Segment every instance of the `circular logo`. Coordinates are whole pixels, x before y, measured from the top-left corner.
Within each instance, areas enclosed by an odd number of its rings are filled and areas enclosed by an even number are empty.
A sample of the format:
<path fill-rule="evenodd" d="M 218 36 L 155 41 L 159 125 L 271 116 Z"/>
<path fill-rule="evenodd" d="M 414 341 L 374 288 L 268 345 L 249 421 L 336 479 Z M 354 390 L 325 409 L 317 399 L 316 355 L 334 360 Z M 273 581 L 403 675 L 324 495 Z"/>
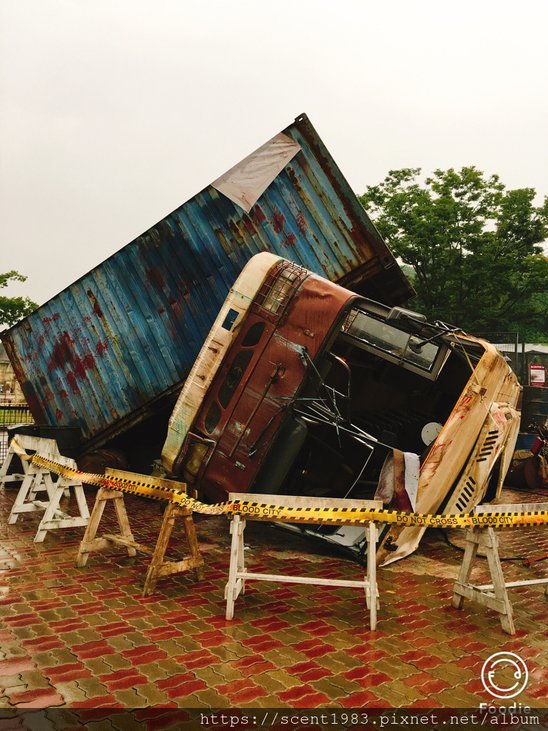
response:
<path fill-rule="evenodd" d="M 485 661 L 481 671 L 481 679 L 485 689 L 493 696 L 500 699 L 507 699 L 515 697 L 526 688 L 528 681 L 528 669 L 523 659 L 513 652 L 496 652 Z"/>

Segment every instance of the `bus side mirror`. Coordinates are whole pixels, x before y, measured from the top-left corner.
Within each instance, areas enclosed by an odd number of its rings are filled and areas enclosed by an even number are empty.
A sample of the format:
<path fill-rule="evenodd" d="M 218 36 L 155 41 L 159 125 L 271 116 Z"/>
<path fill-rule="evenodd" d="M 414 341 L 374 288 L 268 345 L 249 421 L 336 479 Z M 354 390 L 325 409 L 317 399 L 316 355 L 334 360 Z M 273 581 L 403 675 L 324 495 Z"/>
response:
<path fill-rule="evenodd" d="M 428 320 L 424 314 L 415 312 L 404 308 L 394 307 L 390 309 L 386 318 L 387 321 L 400 320 L 413 320 L 417 322 L 425 322 Z"/>

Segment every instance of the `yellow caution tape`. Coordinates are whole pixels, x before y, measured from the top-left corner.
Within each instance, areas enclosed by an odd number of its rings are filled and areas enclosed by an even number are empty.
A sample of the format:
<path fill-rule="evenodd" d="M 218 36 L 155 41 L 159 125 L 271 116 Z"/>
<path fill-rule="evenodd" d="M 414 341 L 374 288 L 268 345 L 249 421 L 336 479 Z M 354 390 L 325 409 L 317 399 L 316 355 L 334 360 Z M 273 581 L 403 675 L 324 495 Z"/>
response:
<path fill-rule="evenodd" d="M 265 503 L 235 500 L 209 505 L 188 496 L 185 491 L 164 486 L 159 484 L 155 486 L 135 480 L 83 472 L 60 464 L 38 455 L 33 455 L 29 460 L 34 464 L 69 479 L 76 480 L 100 487 L 173 503 L 207 515 L 239 514 L 247 519 L 299 523 L 361 525 L 373 521 L 394 524 L 404 527 L 413 526 L 442 528 L 483 527 L 511 527 L 539 525 L 548 523 L 548 511 L 526 512 L 497 512 L 477 514 L 435 515 L 402 512 L 383 509 L 287 507 Z"/>

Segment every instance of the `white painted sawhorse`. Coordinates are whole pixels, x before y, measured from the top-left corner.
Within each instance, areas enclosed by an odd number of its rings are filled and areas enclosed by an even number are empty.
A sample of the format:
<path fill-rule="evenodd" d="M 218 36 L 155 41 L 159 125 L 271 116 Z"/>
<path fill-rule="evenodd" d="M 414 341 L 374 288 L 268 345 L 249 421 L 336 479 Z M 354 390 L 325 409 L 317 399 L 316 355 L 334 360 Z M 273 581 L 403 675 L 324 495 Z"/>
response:
<path fill-rule="evenodd" d="M 78 469 L 75 461 L 61 455 L 55 440 L 24 435 L 16 435 L 11 442 L 6 461 L 11 460 L 13 454 L 17 454 L 24 466 L 25 471 L 22 482 L 12 507 L 8 521 L 9 524 L 15 524 L 21 514 L 39 511 L 43 514 L 34 539 L 36 543 L 43 542 L 48 531 L 64 528 L 86 526 L 89 520 L 89 511 L 81 481 L 59 476 L 54 480 L 50 471 L 46 468 L 35 465 L 30 461 L 32 454 L 36 453 L 69 468 Z M 69 515 L 61 509 L 60 502 L 63 497 L 69 497 L 73 490 L 78 510 L 77 515 Z M 41 499 L 40 492 L 47 494 Z"/>
<path fill-rule="evenodd" d="M 492 527 L 475 526 L 467 529 L 465 550 L 459 574 L 453 590 L 452 605 L 459 610 L 463 607 L 464 599 L 472 600 L 499 613 L 502 629 L 511 636 L 516 633 L 513 617 L 513 612 L 507 589 L 515 587 L 538 585 L 545 585 L 545 597 L 548 593 L 548 578 L 505 582 L 498 550 L 498 536 Z M 480 505 L 474 509 L 474 513 L 479 515 L 492 512 L 539 512 L 548 509 L 548 503 Z M 485 551 L 492 583 L 477 586 L 470 583 L 471 572 L 480 547 Z"/>
<path fill-rule="evenodd" d="M 10 482 L 21 482 L 24 478 L 28 470 L 28 462 L 22 459 L 20 460 L 23 472 L 10 472 L 10 469 L 13 459 L 18 457 L 15 447 L 10 444 L 5 458 L 0 468 L 0 486 L 3 487 Z"/>
<path fill-rule="evenodd" d="M 308 576 L 252 573 L 245 568 L 244 549 L 244 533 L 247 521 L 238 514 L 234 514 L 230 523 L 231 541 L 229 575 L 225 589 L 226 611 L 226 620 L 233 620 L 235 602 L 239 595 L 245 593 L 245 583 L 249 580 L 361 588 L 365 591 L 366 604 L 369 610 L 371 631 L 376 628 L 379 595 L 376 578 L 376 545 L 378 538 L 378 528 L 374 522 L 369 522 L 364 528 L 368 545 L 366 574 L 362 580 L 325 579 Z M 267 505 L 306 509 L 321 508 L 337 508 L 382 509 L 383 505 L 381 501 L 354 500 L 321 498 L 313 498 L 298 496 L 272 495 L 241 493 L 230 493 L 229 499 L 254 502 Z M 322 522 L 318 517 L 317 525 Z M 272 518 L 272 522 L 276 522 L 276 518 Z M 253 515 L 247 516 L 252 519 Z"/>

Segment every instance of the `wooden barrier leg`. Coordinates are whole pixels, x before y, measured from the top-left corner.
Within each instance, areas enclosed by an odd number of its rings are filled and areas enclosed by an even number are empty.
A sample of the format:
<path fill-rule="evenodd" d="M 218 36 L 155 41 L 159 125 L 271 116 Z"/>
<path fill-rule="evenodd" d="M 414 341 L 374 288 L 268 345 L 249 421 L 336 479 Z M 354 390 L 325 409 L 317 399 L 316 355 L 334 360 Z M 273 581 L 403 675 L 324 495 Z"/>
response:
<path fill-rule="evenodd" d="M 515 635 L 515 630 L 512 607 L 508 595 L 498 552 L 498 539 L 493 527 L 483 528 L 476 526 L 466 534 L 466 546 L 463 560 L 454 589 L 452 605 L 461 610 L 465 597 L 495 611 L 499 614 L 502 629 L 510 635 Z M 477 587 L 470 583 L 473 562 L 480 546 L 484 547 L 493 584 Z"/>
<path fill-rule="evenodd" d="M 452 606 L 459 610 L 462 609 L 464 602 L 464 595 L 458 592 L 457 585 L 462 586 L 468 585 L 469 583 L 474 561 L 476 557 L 478 549 L 479 535 L 480 527 L 475 527 L 466 531 L 466 542 L 464 554 L 452 600 Z"/>
<path fill-rule="evenodd" d="M 54 482 L 49 471 L 45 471 L 43 475 L 44 482 L 49 498 L 48 503 L 34 539 L 36 543 L 43 541 L 48 531 L 59 529 L 87 526 L 89 519 L 89 510 L 86 502 L 81 483 L 61 477 Z M 74 490 L 78 509 L 78 513 L 72 515 L 64 512 L 60 505 L 60 500 L 68 494 L 69 499 L 71 490 Z"/>
<path fill-rule="evenodd" d="M 89 520 L 90 516 L 89 508 L 86 500 L 83 486 L 80 482 L 74 485 L 74 493 L 80 516 L 85 520 Z"/>
<path fill-rule="evenodd" d="M 377 528 L 374 522 L 370 521 L 366 529 L 367 547 L 367 567 L 366 588 L 365 592 L 366 596 L 366 603 L 370 613 L 370 629 L 375 631 L 377 620 L 377 610 L 379 607 L 379 598 L 376 577 L 376 556 Z"/>
<path fill-rule="evenodd" d="M 6 456 L 0 468 L 0 481 L 3 487 L 5 479 L 8 475 L 8 471 L 15 454 L 10 446 L 8 449 Z"/>
<path fill-rule="evenodd" d="M 50 504 L 53 500 L 57 500 L 57 485 L 54 481 L 52 477 L 51 472 L 47 471 L 41 474 L 37 474 L 33 488 L 36 491 L 40 489 L 40 480 L 42 481 L 45 489 L 47 493 Z M 63 495 L 64 494 L 60 494 L 58 502 Z"/>
<path fill-rule="evenodd" d="M 45 479 L 45 475 L 49 475 L 49 471 L 42 469 L 29 469 L 25 475 L 12 507 L 8 521 L 8 524 L 15 524 L 18 518 L 19 514 L 28 512 L 43 511 L 47 508 L 48 503 L 53 493 Z M 47 497 L 40 501 L 38 493 L 47 491 Z"/>
<path fill-rule="evenodd" d="M 95 502 L 92 510 L 90 519 L 87 526 L 82 540 L 79 547 L 76 562 L 76 567 L 83 567 L 86 565 L 93 542 L 95 538 L 102 515 L 106 504 L 106 500 L 101 493 L 108 492 L 105 488 L 100 488 L 97 493 Z"/>
<path fill-rule="evenodd" d="M 153 593 L 157 583 L 159 566 L 163 563 L 175 522 L 176 506 L 170 503 L 166 506 L 162 523 L 157 542 L 147 574 L 144 585 L 143 597 Z"/>
<path fill-rule="evenodd" d="M 237 578 L 238 572 L 244 571 L 244 542 L 243 538 L 246 520 L 242 521 L 239 515 L 235 514 L 230 522 L 231 542 L 229 572 L 227 583 L 225 588 L 226 610 L 226 619 L 231 620 L 234 616 L 234 608 L 235 602 L 240 592 L 239 588 L 243 588 L 243 581 Z"/>
<path fill-rule="evenodd" d="M 195 525 L 193 519 L 192 512 L 189 510 L 181 509 L 184 510 L 183 519 L 183 525 L 186 537 L 190 550 L 191 557 L 200 560 L 200 564 L 194 568 L 197 580 L 200 581 L 204 580 L 205 574 L 203 567 L 203 560 L 201 559 Z"/>
<path fill-rule="evenodd" d="M 499 615 L 502 629 L 509 634 L 515 635 L 515 626 L 513 620 L 513 611 L 506 588 L 502 567 L 498 551 L 498 538 L 493 528 L 487 528 L 487 535 L 482 535 L 482 541 L 479 542 L 486 547 L 487 558 L 493 583 L 493 589 L 496 599 L 503 604 L 503 608 Z"/>
<path fill-rule="evenodd" d="M 121 492 L 109 491 L 114 493 L 111 497 L 113 501 L 118 523 L 120 530 L 120 534 L 122 538 L 128 541 L 128 543 L 134 542 L 134 537 L 131 529 L 123 495 Z M 132 545 L 126 545 L 126 549 L 129 557 L 133 557 L 137 555 L 137 551 Z"/>
<path fill-rule="evenodd" d="M 11 463 L 16 454 L 12 446 L 10 445 L 4 461 L 0 467 L 0 486 L 4 487 L 7 482 L 20 481 L 24 479 L 24 476 L 28 470 L 26 460 L 21 460 L 23 471 L 22 473 L 14 473 L 8 474 Z"/>
<path fill-rule="evenodd" d="M 133 542 L 133 538 L 122 493 L 106 488 L 100 488 L 97 493 L 95 502 L 77 556 L 76 565 L 83 568 L 86 564 L 90 553 L 112 545 L 112 542 L 104 538 L 96 538 L 97 531 L 106 505 L 108 500 L 113 500 L 121 537 L 129 543 Z M 130 545 L 125 546 L 129 556 L 136 556 L 136 550 Z"/>
<path fill-rule="evenodd" d="M 197 539 L 191 511 L 187 508 L 182 507 L 169 503 L 165 509 L 163 521 L 144 584 L 143 597 L 151 594 L 155 589 L 158 578 L 195 568 L 198 579 L 203 578 L 203 568 L 204 562 L 199 552 Z M 178 561 L 165 561 L 165 556 L 177 517 L 182 517 L 184 530 L 190 547 L 191 557 Z"/>
<path fill-rule="evenodd" d="M 245 557 L 244 530 L 246 526 L 245 520 L 242 520 L 241 525 L 241 529 L 239 533 L 239 542 L 238 561 L 237 570 L 241 573 L 245 573 Z M 240 578 L 240 584 L 238 593 L 244 595 L 246 588 L 246 583 L 245 578 Z"/>
<path fill-rule="evenodd" d="M 44 474 L 44 482 L 48 493 L 49 501 L 41 521 L 34 538 L 34 542 L 37 543 L 43 542 L 47 533 L 46 524 L 51 524 L 52 521 L 60 511 L 60 501 L 64 494 L 64 490 L 57 488 L 53 482 L 50 472 L 49 473 Z"/>
<path fill-rule="evenodd" d="M 30 473 L 27 473 L 24 478 L 12 507 L 8 521 L 8 524 L 15 524 L 21 512 L 24 512 L 24 506 L 27 495 L 32 488 L 35 475 Z"/>

